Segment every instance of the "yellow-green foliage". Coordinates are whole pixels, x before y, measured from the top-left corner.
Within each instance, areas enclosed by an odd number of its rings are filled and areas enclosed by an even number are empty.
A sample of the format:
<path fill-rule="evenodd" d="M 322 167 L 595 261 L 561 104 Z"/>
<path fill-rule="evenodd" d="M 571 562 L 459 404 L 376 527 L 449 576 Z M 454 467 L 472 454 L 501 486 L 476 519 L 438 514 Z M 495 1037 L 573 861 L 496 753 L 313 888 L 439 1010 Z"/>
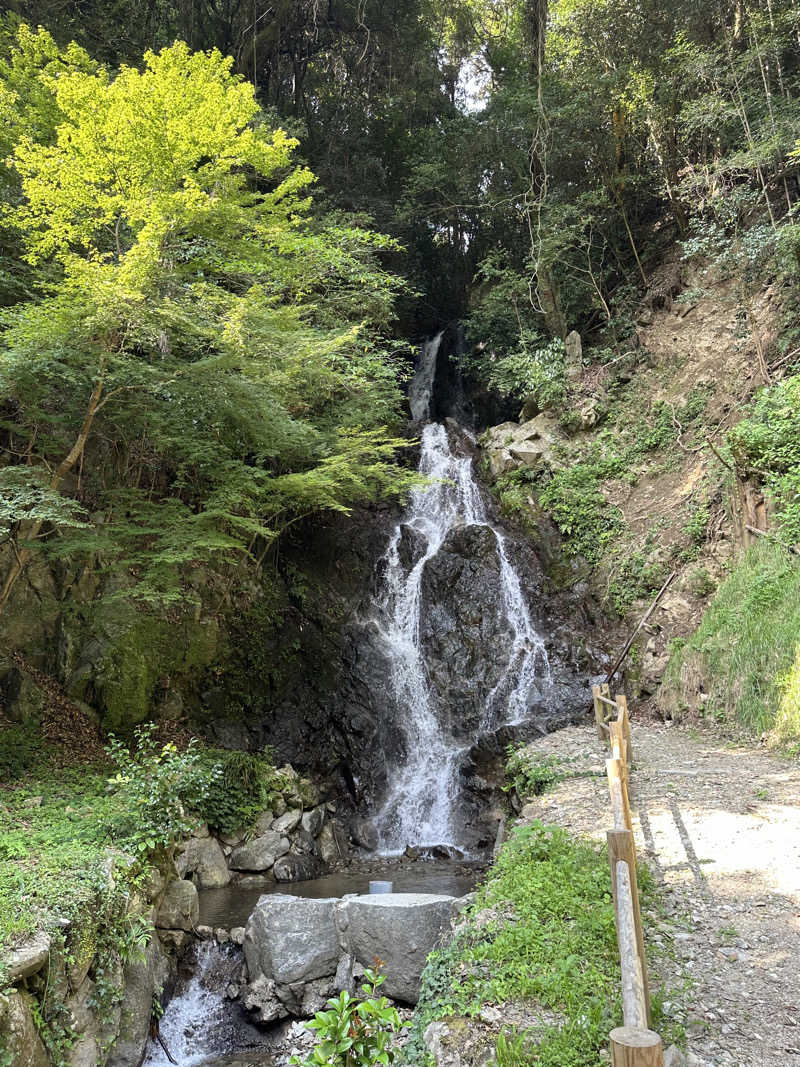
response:
<path fill-rule="evenodd" d="M 748 728 L 758 731 L 773 731 L 776 739 L 783 743 L 800 741 L 800 561 L 778 545 L 761 541 L 743 556 L 726 582 L 721 586 L 692 639 L 673 654 L 665 684 L 666 701 L 688 702 L 700 684 L 708 694 L 707 710 L 719 718 L 735 718 Z"/>

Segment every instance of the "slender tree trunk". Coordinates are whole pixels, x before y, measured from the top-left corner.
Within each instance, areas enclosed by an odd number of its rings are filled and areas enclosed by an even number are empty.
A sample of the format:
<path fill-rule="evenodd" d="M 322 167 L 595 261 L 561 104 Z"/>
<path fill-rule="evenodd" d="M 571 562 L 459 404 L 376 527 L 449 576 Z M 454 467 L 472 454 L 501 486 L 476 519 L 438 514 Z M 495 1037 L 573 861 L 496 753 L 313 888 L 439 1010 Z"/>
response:
<path fill-rule="evenodd" d="M 562 309 L 558 284 L 553 271 L 553 265 L 543 250 L 542 231 L 542 211 L 547 198 L 548 177 L 547 162 L 547 143 L 549 132 L 543 97 L 543 81 L 548 9 L 548 0 L 527 0 L 525 8 L 525 30 L 531 80 L 537 90 L 537 106 L 529 153 L 530 185 L 528 195 L 528 220 L 536 280 L 537 300 L 548 330 L 553 336 L 565 338 L 567 331 Z"/>
<path fill-rule="evenodd" d="M 102 375 L 94 386 L 80 431 L 71 449 L 54 471 L 49 483 L 50 490 L 57 490 L 66 476 L 82 456 L 98 409 L 100 405 L 103 391 L 103 380 Z M 32 554 L 32 548 L 24 547 L 15 551 L 15 558 L 0 589 L 0 613 L 1 615 L 16 583 L 23 572 Z M 32 541 L 39 537 L 44 521 L 39 520 L 31 523 L 22 523 L 20 528 L 21 540 Z"/>

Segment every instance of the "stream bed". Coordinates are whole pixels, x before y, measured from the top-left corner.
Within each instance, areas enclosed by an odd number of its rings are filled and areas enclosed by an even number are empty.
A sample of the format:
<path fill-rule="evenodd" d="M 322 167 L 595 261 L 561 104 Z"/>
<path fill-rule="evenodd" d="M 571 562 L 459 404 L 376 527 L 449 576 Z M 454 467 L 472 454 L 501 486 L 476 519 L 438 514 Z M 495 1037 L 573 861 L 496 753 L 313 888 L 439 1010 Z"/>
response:
<path fill-rule="evenodd" d="M 303 1028 L 300 1021 L 278 1023 L 266 1029 L 253 1025 L 237 1000 L 229 1000 L 225 992 L 241 967 L 242 953 L 238 946 L 207 941 L 193 945 L 181 963 L 175 991 L 160 1022 L 160 1033 L 178 1067 L 268 1067 L 284 1056 L 287 1040 L 291 1043 L 292 1027 Z M 317 899 L 340 898 L 348 894 L 368 893 L 370 880 L 391 881 L 395 892 L 442 894 L 461 897 L 472 891 L 485 866 L 444 860 L 375 859 L 313 880 L 294 883 L 279 883 L 265 878 L 259 885 L 236 885 L 200 891 L 200 925 L 226 929 L 245 926 L 260 897 L 272 893 Z M 158 1042 L 150 1040 L 144 1067 L 169 1067 L 170 1059 Z"/>

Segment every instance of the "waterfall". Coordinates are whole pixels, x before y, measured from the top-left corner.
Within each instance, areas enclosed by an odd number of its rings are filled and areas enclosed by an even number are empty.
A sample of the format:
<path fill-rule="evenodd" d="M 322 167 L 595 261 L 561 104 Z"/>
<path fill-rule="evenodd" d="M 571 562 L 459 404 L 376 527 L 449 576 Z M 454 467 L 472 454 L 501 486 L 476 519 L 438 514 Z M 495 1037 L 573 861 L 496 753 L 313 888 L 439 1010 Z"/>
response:
<path fill-rule="evenodd" d="M 461 758 L 470 746 L 456 740 L 440 716 L 439 696 L 430 682 L 421 641 L 422 583 L 426 566 L 440 550 L 449 532 L 459 525 L 486 527 L 494 533 L 499 565 L 502 610 L 512 638 L 508 650 L 486 650 L 489 655 L 498 654 L 505 657 L 499 680 L 487 697 L 481 725 L 483 731 L 525 720 L 528 698 L 535 682 L 549 679 L 549 666 L 543 642 L 534 628 L 517 573 L 509 557 L 503 534 L 490 522 L 467 455 L 455 455 L 445 426 L 430 422 L 422 429 L 419 471 L 431 483 L 414 488 L 402 518 L 394 529 L 386 553 L 382 588 L 378 598 L 378 627 L 391 664 L 391 687 L 401 715 L 399 726 L 404 736 L 405 755 L 391 773 L 385 802 L 375 819 L 384 852 L 396 852 L 408 845 L 455 844 L 454 810 L 459 794 L 458 780 Z M 414 420 L 428 418 L 442 333 L 422 347 L 417 370 L 411 385 L 410 400 Z M 404 531 L 410 531 L 422 550 L 409 567 L 400 554 Z"/>
<path fill-rule="evenodd" d="M 206 1063 L 213 1054 L 223 1055 L 234 1049 L 263 1046 L 261 1036 L 242 1016 L 239 1006 L 225 998 L 225 989 L 241 969 L 242 951 L 210 941 L 201 943 L 196 947 L 191 976 L 182 989 L 170 1000 L 160 1021 L 159 1030 L 165 1044 L 180 1067 L 192 1067 Z M 170 1067 L 170 1061 L 158 1041 L 151 1039 L 148 1045 L 143 1067 Z"/>
<path fill-rule="evenodd" d="M 439 349 L 444 332 L 440 332 L 437 336 L 423 345 L 418 359 L 414 377 L 409 388 L 409 400 L 413 422 L 420 423 L 430 418 L 430 404 L 435 376 Z"/>

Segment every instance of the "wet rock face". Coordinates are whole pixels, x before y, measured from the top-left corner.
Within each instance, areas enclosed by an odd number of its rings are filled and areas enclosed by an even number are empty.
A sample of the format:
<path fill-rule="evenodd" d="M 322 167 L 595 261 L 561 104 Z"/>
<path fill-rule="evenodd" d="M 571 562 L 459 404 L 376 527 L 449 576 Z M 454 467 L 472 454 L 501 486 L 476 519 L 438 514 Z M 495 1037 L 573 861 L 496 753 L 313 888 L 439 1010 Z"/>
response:
<path fill-rule="evenodd" d="M 500 680 L 513 636 L 503 611 L 496 536 L 487 526 L 461 526 L 451 530 L 440 550 L 426 565 L 422 583 L 422 638 L 430 674 L 438 694 L 444 697 L 444 708 L 455 736 L 469 734 L 479 728 L 489 694 Z"/>

